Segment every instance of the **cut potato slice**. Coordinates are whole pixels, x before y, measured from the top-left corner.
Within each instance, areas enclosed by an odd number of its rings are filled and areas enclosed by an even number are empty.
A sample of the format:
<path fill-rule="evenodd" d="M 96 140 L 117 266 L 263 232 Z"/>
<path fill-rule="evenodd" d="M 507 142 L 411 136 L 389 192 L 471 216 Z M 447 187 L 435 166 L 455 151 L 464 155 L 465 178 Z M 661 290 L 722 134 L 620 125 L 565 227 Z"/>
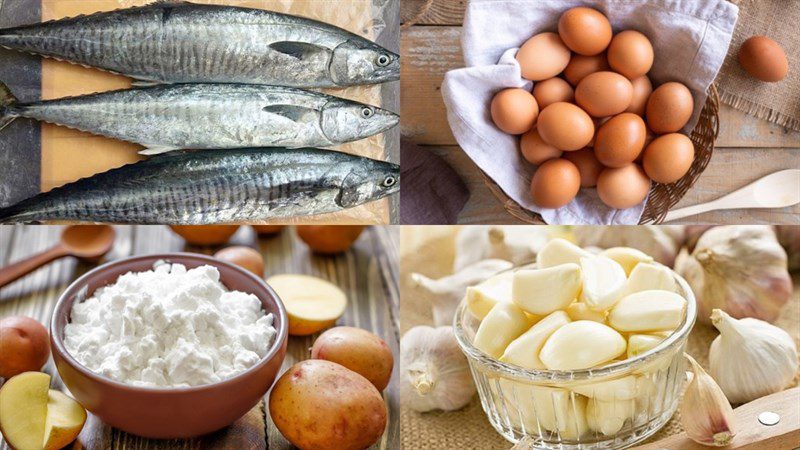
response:
<path fill-rule="evenodd" d="M 347 306 L 347 297 L 341 289 L 327 281 L 313 276 L 294 274 L 283 274 L 270 277 L 265 281 L 276 291 L 286 308 L 288 318 L 289 334 L 298 336 L 309 335 L 333 326 L 338 318 L 342 316 Z"/>
<path fill-rule="evenodd" d="M 86 410 L 77 402 L 61 392 L 49 389 L 50 375 L 38 372 L 26 372 L 8 380 L 0 391 L 0 431 L 10 446 L 16 450 L 56 450 L 65 447 L 78 436 L 87 418 Z"/>

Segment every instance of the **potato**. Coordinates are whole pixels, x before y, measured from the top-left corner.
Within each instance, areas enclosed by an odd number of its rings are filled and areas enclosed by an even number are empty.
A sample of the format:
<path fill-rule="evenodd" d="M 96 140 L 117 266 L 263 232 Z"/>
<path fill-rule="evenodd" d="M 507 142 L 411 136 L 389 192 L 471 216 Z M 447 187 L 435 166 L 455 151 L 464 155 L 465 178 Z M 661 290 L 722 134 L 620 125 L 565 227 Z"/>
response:
<path fill-rule="evenodd" d="M 50 348 L 48 331 L 42 324 L 32 318 L 21 316 L 10 316 L 0 320 L 0 364 L 0 376 L 6 379 L 26 371 L 39 371 L 49 358 Z"/>
<path fill-rule="evenodd" d="M 393 366 L 393 356 L 386 342 L 376 335 L 368 331 L 352 327 L 340 326 L 328 330 L 321 334 L 314 343 L 311 350 L 311 358 L 335 362 L 365 377 L 381 392 L 389 383 Z"/>
<path fill-rule="evenodd" d="M 365 228 L 364 226 L 331 225 L 329 226 L 296 226 L 298 236 L 306 243 L 313 252 L 321 254 L 335 254 L 345 252 L 358 238 Z"/>
<path fill-rule="evenodd" d="M 239 227 L 238 225 L 170 225 L 171 229 L 185 240 L 188 244 L 202 246 L 220 245 L 226 243 L 236 232 Z"/>
<path fill-rule="evenodd" d="M 303 450 L 362 450 L 375 443 L 381 438 L 387 424 L 387 410 L 380 393 L 366 378 L 338 364 L 322 360 L 307 360 L 296 364 L 283 374 L 273 387 L 269 400 L 270 415 L 280 432 L 293 444 Z"/>

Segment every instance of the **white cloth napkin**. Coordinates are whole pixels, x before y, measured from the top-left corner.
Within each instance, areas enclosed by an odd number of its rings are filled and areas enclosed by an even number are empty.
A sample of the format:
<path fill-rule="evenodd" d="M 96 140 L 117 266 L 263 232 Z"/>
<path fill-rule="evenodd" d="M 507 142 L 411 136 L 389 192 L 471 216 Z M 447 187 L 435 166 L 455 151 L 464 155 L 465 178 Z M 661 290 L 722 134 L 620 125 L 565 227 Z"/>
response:
<path fill-rule="evenodd" d="M 615 32 L 627 29 L 635 29 L 645 34 L 653 44 L 655 55 L 654 66 L 648 74 L 655 87 L 667 81 L 678 81 L 688 86 L 695 99 L 694 115 L 683 131 L 688 132 L 694 128 L 707 96 L 706 92 L 718 73 L 728 49 L 738 14 L 738 7 L 726 0 L 469 0 L 463 28 L 462 45 L 466 67 L 446 73 L 442 91 L 448 114 L 448 120 L 457 141 L 470 158 L 498 184 L 507 195 L 526 208 L 539 213 L 549 224 L 637 224 L 646 203 L 624 210 L 611 209 L 600 201 L 595 189 L 583 189 L 571 203 L 557 210 L 540 208 L 533 204 L 529 190 L 530 180 L 535 168 L 521 157 L 516 138 L 505 134 L 493 125 L 489 112 L 491 97 L 501 89 L 511 87 L 532 88 L 532 83 L 521 78 L 519 65 L 514 57 L 519 46 L 532 36 L 545 31 L 556 31 L 558 18 L 563 11 L 575 6 L 588 6 L 603 12 L 609 19 Z"/>

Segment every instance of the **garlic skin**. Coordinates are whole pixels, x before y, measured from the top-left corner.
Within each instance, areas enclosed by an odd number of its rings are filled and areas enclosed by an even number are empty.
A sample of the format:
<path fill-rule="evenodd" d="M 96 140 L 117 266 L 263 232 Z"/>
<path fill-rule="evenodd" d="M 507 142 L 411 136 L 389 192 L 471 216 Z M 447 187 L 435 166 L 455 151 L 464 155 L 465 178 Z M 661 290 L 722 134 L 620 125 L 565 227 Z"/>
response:
<path fill-rule="evenodd" d="M 511 342 L 525 332 L 534 324 L 535 320 L 528 315 L 520 307 L 513 303 L 497 303 L 481 322 L 476 333 L 473 343 L 476 348 L 495 358 L 499 358 Z"/>
<path fill-rule="evenodd" d="M 560 327 L 570 322 L 569 316 L 563 311 L 555 311 L 542 319 L 508 345 L 500 359 L 501 361 L 516 365 L 530 369 L 544 369 L 545 365 L 541 361 L 538 356 L 539 352 L 547 339 Z"/>
<path fill-rule="evenodd" d="M 582 282 L 581 267 L 573 263 L 569 263 L 542 269 L 522 269 L 515 272 L 513 277 L 512 298 L 515 303 L 529 313 L 539 315 L 544 315 L 566 308 L 581 292 Z"/>
<path fill-rule="evenodd" d="M 562 238 L 554 238 L 548 242 L 539 252 L 536 259 L 538 268 L 546 268 L 569 263 L 580 264 L 580 259 L 584 257 L 591 257 L 592 253 Z"/>
<path fill-rule="evenodd" d="M 680 407 L 680 420 L 688 437 L 700 444 L 710 446 L 724 446 L 730 444 L 735 434 L 733 427 L 733 409 L 721 389 L 716 383 L 690 355 L 683 354 L 690 363 L 693 376 L 686 389 Z"/>
<path fill-rule="evenodd" d="M 601 252 L 600 255 L 607 257 L 615 261 L 622 266 L 625 271 L 626 276 L 630 276 L 633 269 L 640 263 L 651 263 L 654 261 L 652 257 L 637 249 L 629 247 L 612 247 Z"/>
<path fill-rule="evenodd" d="M 673 292 L 658 290 L 648 290 L 635 293 L 622 298 L 609 313 L 608 322 L 614 329 L 624 332 L 636 332 L 663 331 L 677 328 L 684 319 L 687 302 L 684 298 Z"/>
<path fill-rule="evenodd" d="M 467 288 L 466 295 L 467 308 L 474 317 L 482 320 L 497 303 L 505 302 L 508 303 L 512 301 L 512 286 L 514 273 L 511 271 L 506 271 L 493 276 L 479 284 Z"/>
<path fill-rule="evenodd" d="M 720 309 L 713 309 L 711 316 L 712 323 L 721 332 L 711 344 L 709 353 L 710 373 L 717 382 L 729 401 L 734 404 L 744 403 L 783 390 L 794 378 L 798 369 L 798 352 L 795 342 L 787 332 L 782 329 L 761 320 L 750 318 L 736 320 Z"/>
<path fill-rule="evenodd" d="M 516 266 L 534 261 L 537 253 L 546 243 L 550 236 L 551 231 L 548 227 L 534 226 L 470 226 L 461 228 L 456 235 L 453 273 L 457 273 L 462 269 L 481 260 L 490 259 L 500 259 L 508 261 Z"/>
<path fill-rule="evenodd" d="M 609 309 L 620 299 L 627 280 L 623 267 L 615 261 L 607 257 L 599 256 L 585 257 L 580 260 L 583 277 L 583 288 L 580 294 L 580 300 L 593 310 L 602 311 Z"/>
<path fill-rule="evenodd" d="M 583 320 L 571 322 L 557 329 L 546 341 L 539 354 L 540 359 L 549 370 L 576 370 L 594 367 L 612 360 L 621 355 L 625 352 L 627 343 L 623 337 L 615 330 L 608 326 L 592 321 Z"/>
<path fill-rule="evenodd" d="M 450 411 L 460 409 L 468 404 L 476 392 L 476 388 L 470 372 L 467 358 L 461 351 L 453 333 L 452 327 L 438 327 L 418 326 L 408 330 L 401 340 L 400 377 L 400 391 L 403 404 L 414 411 L 423 412 L 434 410 Z"/>
<path fill-rule="evenodd" d="M 432 306 L 433 318 L 436 326 L 452 325 L 453 320 L 458 304 L 464 297 L 468 287 L 480 283 L 494 275 L 505 270 L 509 270 L 513 266 L 510 262 L 497 259 L 488 259 L 473 264 L 466 267 L 454 274 L 435 280 L 418 273 L 411 273 L 411 280 L 414 286 L 419 290 L 420 294 L 429 300 Z"/>
<path fill-rule="evenodd" d="M 787 254 L 778 242 L 772 227 L 757 225 L 743 226 L 719 226 L 708 229 L 700 238 L 691 254 L 683 250 L 676 261 L 675 270 L 686 279 L 696 296 L 698 308 L 697 320 L 709 325 L 711 312 L 715 308 L 722 309 L 735 318 L 752 317 L 770 322 L 777 318 L 783 305 L 789 300 L 793 286 L 787 267 Z"/>

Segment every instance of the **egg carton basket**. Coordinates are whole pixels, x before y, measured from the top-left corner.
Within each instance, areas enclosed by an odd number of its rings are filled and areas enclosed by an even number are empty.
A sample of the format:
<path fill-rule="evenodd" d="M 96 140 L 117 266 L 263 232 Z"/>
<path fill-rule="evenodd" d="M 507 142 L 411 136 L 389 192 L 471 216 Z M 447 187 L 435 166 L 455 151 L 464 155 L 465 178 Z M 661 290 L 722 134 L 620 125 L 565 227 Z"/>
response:
<path fill-rule="evenodd" d="M 661 223 L 670 209 L 679 202 L 686 193 L 694 184 L 705 169 L 712 156 L 715 141 L 719 133 L 719 96 L 715 85 L 711 84 L 708 91 L 708 97 L 699 117 L 697 124 L 689 136 L 694 145 L 695 151 L 695 158 L 689 171 L 679 180 L 670 184 L 652 183 L 648 196 L 646 205 L 638 224 Z M 515 217 L 527 223 L 536 224 L 541 224 L 545 223 L 540 215 L 525 208 L 508 196 L 484 171 L 479 168 L 485 183 L 493 194 L 503 203 L 506 210 Z"/>

